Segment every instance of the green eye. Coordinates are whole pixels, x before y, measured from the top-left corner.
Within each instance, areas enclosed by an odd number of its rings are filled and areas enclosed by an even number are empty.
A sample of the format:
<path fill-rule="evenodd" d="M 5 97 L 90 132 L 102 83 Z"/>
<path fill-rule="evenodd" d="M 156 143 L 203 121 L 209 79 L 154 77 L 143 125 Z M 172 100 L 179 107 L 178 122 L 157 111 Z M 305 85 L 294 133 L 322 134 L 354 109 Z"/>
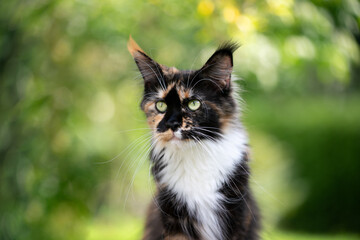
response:
<path fill-rule="evenodd" d="M 196 100 L 193 100 L 189 101 L 188 106 L 190 110 L 194 111 L 198 109 L 201 105 L 200 101 L 195 99 Z"/>
<path fill-rule="evenodd" d="M 156 108 L 159 112 L 163 112 L 162 113 L 166 111 L 167 107 L 166 103 L 163 101 L 160 101 L 156 102 Z"/>

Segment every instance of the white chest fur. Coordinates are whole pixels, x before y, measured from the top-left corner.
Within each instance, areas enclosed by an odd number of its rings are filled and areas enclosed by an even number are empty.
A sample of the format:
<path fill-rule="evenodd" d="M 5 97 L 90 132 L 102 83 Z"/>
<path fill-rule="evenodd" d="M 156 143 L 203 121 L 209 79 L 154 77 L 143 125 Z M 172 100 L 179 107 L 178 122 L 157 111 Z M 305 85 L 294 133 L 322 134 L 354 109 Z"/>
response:
<path fill-rule="evenodd" d="M 166 146 L 162 160 L 166 165 L 160 174 L 160 185 L 165 184 L 174 192 L 181 202 L 185 202 L 191 214 L 195 216 L 199 223 L 199 230 L 202 239 L 213 240 L 222 239 L 221 229 L 222 223 L 215 213 L 221 207 L 219 204 L 223 196 L 218 191 L 234 170 L 235 166 L 241 161 L 247 142 L 247 137 L 243 131 L 238 129 L 234 129 L 223 135 L 225 136 L 217 142 L 206 140 L 196 144 L 194 141 L 177 144 L 168 143 Z M 155 146 L 154 153 L 159 153 L 162 148 Z"/>

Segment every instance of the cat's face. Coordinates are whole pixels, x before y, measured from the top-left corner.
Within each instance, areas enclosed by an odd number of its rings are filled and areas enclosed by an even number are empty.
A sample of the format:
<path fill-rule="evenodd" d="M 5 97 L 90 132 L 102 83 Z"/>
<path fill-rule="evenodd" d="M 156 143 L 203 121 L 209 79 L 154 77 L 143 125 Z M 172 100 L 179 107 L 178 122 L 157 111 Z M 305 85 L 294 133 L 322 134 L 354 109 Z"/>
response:
<path fill-rule="evenodd" d="M 204 139 L 215 140 L 221 138 L 224 131 L 236 117 L 236 102 L 232 95 L 231 77 L 232 67 L 232 53 L 238 47 L 234 44 L 225 44 L 217 50 L 201 69 L 192 71 L 183 71 L 161 65 L 157 63 L 145 54 L 143 50 L 130 38 L 128 47 L 144 79 L 144 94 L 141 106 L 147 117 L 147 121 L 153 132 L 156 140 L 163 143 L 174 143 L 178 144 L 185 141 L 200 141 Z"/>

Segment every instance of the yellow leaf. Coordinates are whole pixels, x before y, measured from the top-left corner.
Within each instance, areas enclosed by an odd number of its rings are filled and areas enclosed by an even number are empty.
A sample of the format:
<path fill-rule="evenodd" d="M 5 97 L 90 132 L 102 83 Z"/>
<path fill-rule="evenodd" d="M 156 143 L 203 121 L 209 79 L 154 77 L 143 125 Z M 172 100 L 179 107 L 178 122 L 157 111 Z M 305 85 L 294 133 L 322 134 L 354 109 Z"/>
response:
<path fill-rule="evenodd" d="M 207 16 L 211 15 L 214 9 L 214 4 L 210 1 L 208 1 L 204 0 L 206 1 L 201 1 L 198 5 L 197 10 L 199 14 L 203 16 Z"/>

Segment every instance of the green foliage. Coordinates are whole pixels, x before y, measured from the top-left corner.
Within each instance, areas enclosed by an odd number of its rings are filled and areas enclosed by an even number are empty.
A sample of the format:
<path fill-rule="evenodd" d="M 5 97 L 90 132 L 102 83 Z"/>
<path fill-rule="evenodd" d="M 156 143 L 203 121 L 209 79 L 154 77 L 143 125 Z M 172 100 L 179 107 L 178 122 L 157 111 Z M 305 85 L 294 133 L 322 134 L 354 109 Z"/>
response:
<path fill-rule="evenodd" d="M 359 4 L 356 0 L 334 1 L 295 1 L 291 0 L 273 1 L 212 1 L 116 0 L 93 1 L 76 0 L 32 1 L 14 0 L 0 2 L 0 239 L 83 239 L 87 233 L 101 235 L 100 230 L 89 228 L 89 220 L 105 215 L 117 215 L 121 223 L 123 206 L 128 214 L 142 216 L 145 211 L 145 201 L 151 197 L 153 187 L 149 181 L 146 159 L 149 138 L 144 117 L 139 109 L 142 86 L 140 76 L 134 73 L 135 66 L 126 49 L 126 42 L 130 33 L 158 62 L 183 68 L 198 68 L 221 42 L 232 39 L 243 45 L 235 55 L 235 73 L 246 80 L 242 83 L 247 92 L 243 95 L 251 101 L 248 124 L 256 127 L 249 130 L 255 144 L 262 147 L 255 150 L 254 173 L 260 185 L 276 199 L 294 201 L 286 207 L 273 200 L 260 189 L 260 202 L 269 207 L 267 223 L 272 226 L 288 215 L 289 223 L 299 222 L 299 228 L 328 231 L 333 227 L 345 230 L 358 230 L 354 216 L 359 195 L 349 190 L 358 188 L 357 168 L 359 133 L 358 97 L 339 106 L 330 100 L 335 93 L 341 99 L 348 94 L 359 95 Z M 270 153 L 273 165 L 284 166 L 286 174 L 274 167 L 269 175 L 255 172 L 267 163 L 261 160 L 265 153 Z M 266 92 L 269 96 L 282 95 L 286 100 L 272 103 L 262 96 Z M 339 212 L 341 204 L 334 208 L 338 194 L 351 195 L 351 199 L 344 196 L 343 211 Z M 318 210 L 313 229 L 306 225 L 314 210 Z M 280 181 L 270 184 L 269 178 L 283 179 L 289 186 Z M 312 96 L 324 93 L 324 101 Z M 290 112 L 285 118 L 280 114 L 288 108 Z M 305 98 L 311 112 L 304 111 Z M 294 186 L 302 186 L 300 191 L 293 191 Z M 335 216 L 341 216 L 333 225 Z"/>
<path fill-rule="evenodd" d="M 282 225 L 288 228 L 304 231 L 318 232 L 323 231 L 343 231 L 348 230 L 356 232 L 360 229 L 356 218 L 360 213 L 357 204 L 360 200 L 359 192 L 354 189 L 360 188 L 360 178 L 358 173 L 360 155 L 359 151 L 360 135 L 360 98 L 337 97 L 332 99 L 325 98 L 298 98 L 290 101 L 281 97 L 270 96 L 265 98 L 249 99 L 248 103 L 253 110 L 247 114 L 246 122 L 258 131 L 262 130 L 276 139 L 285 150 L 287 165 L 292 164 L 284 167 L 284 162 L 274 162 L 282 168 L 282 173 L 277 173 L 283 178 L 288 175 L 287 171 L 291 171 L 292 178 L 283 180 L 292 182 L 289 186 L 293 189 L 286 189 L 287 193 L 295 190 L 293 194 L 297 199 L 286 196 L 276 195 L 283 204 L 292 206 L 282 219 Z M 270 157 L 263 153 L 261 162 L 273 161 L 274 153 Z M 254 177 L 262 179 L 260 173 Z M 254 161 L 259 161 L 256 155 Z"/>

